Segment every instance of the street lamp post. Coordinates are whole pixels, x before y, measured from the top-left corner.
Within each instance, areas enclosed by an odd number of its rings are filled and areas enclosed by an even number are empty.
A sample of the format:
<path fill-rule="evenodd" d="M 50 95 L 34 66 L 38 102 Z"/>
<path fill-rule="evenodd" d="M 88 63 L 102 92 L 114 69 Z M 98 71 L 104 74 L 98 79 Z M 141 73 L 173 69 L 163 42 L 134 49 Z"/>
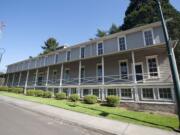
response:
<path fill-rule="evenodd" d="M 165 41 L 166 43 L 166 47 L 167 51 L 170 64 L 171 71 L 173 80 L 175 93 L 176 97 L 177 109 L 178 113 L 179 125 L 179 130 L 180 128 L 180 84 L 178 71 L 177 69 L 175 57 L 173 53 L 174 53 L 173 50 L 173 49 L 170 44 L 170 40 L 166 24 L 163 14 L 161 6 L 160 0 L 156 0 L 158 5 L 159 13 L 160 13 L 161 21 L 164 33 Z"/>

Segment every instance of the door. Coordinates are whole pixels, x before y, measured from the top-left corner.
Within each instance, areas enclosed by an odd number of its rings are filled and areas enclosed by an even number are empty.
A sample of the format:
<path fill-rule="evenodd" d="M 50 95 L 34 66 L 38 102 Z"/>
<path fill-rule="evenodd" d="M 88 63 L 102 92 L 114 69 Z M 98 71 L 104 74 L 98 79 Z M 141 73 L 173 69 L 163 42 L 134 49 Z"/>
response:
<path fill-rule="evenodd" d="M 136 77 L 136 81 L 142 81 L 143 79 L 143 73 L 142 64 L 137 64 L 135 65 Z"/>

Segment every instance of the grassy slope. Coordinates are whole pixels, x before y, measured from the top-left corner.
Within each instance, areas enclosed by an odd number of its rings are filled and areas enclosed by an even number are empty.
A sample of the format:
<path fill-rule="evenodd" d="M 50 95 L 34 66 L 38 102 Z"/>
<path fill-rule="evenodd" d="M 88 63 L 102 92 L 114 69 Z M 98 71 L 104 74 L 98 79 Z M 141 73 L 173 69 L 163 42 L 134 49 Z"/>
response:
<path fill-rule="evenodd" d="M 178 121 L 177 117 L 173 116 L 163 115 L 158 114 L 154 114 L 147 112 L 140 112 L 127 110 L 123 108 L 117 108 L 102 106 L 98 104 L 91 105 L 85 104 L 81 102 L 76 103 L 76 107 L 72 102 L 65 100 L 58 101 L 58 100 L 42 98 L 36 97 L 26 96 L 18 94 L 4 92 L 0 92 L 0 95 L 8 96 L 13 97 L 20 99 L 36 102 L 53 106 L 66 109 L 91 115 L 104 117 L 116 120 L 123 121 L 131 123 L 139 124 L 149 126 L 166 129 L 170 130 L 170 129 L 179 127 L 178 126 Z"/>

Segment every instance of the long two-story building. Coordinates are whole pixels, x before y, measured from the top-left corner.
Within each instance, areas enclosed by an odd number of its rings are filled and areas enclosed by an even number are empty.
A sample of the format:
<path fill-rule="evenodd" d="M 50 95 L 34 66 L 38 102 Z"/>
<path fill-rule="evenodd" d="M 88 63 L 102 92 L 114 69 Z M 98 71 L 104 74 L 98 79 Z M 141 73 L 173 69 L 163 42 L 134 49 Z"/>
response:
<path fill-rule="evenodd" d="M 81 43 L 73 46 L 63 48 L 45 55 L 29 59 L 12 64 L 7 66 L 7 72 L 5 75 L 5 81 L 4 85 L 22 87 L 26 89 L 40 89 L 53 91 L 54 93 L 63 91 L 69 96 L 70 94 L 75 93 L 79 94 L 82 98 L 86 95 L 92 94 L 97 96 L 101 100 L 105 100 L 108 95 L 115 95 L 120 96 L 122 104 L 144 109 L 150 109 L 164 111 L 175 112 L 175 99 L 172 79 L 169 62 L 166 49 L 162 26 L 160 22 L 154 23 L 138 27 L 100 38 Z M 175 42 L 171 42 L 173 48 L 175 46 Z"/>

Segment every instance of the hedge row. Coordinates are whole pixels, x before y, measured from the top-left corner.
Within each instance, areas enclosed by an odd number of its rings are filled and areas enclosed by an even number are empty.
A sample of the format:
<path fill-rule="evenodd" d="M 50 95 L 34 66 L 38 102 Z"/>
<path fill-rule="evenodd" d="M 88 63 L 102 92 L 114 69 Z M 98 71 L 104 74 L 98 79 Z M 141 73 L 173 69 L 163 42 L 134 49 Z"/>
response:
<path fill-rule="evenodd" d="M 4 91 L 9 92 L 18 93 L 21 94 L 19 93 L 24 93 L 24 92 L 23 88 L 13 87 L 0 87 L 0 91 Z"/>
<path fill-rule="evenodd" d="M 52 93 L 48 91 L 38 90 L 33 90 L 35 89 L 31 90 L 27 90 L 26 95 L 29 96 L 41 97 L 46 98 L 51 98 L 52 97 Z"/>
<path fill-rule="evenodd" d="M 41 97 L 46 98 L 50 98 L 52 97 L 52 93 L 48 91 L 39 90 L 35 90 L 34 89 L 30 90 L 27 90 L 26 95 L 29 96 Z M 120 103 L 120 98 L 117 96 L 108 96 L 106 99 L 106 105 L 113 107 L 115 107 L 119 105 Z M 24 93 L 24 92 L 23 88 L 13 87 L 0 87 L 0 91 L 3 91 L 17 93 Z M 98 99 L 97 96 L 93 95 L 86 95 L 85 97 L 84 95 L 83 101 L 84 99 L 84 103 L 89 104 L 93 104 L 97 103 Z M 56 93 L 55 95 L 55 99 L 60 100 L 67 99 L 67 97 L 66 93 L 62 92 L 60 93 Z M 68 99 L 73 102 L 75 102 L 79 100 L 80 98 L 78 94 L 74 94 L 70 95 Z"/>

